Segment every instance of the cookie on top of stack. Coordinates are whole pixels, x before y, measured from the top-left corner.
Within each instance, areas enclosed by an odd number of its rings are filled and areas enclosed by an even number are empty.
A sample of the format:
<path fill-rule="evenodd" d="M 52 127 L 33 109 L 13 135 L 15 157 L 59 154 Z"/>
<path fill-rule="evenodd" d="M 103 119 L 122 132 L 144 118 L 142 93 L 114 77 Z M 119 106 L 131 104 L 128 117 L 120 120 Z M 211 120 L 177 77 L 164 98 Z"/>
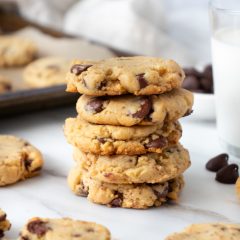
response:
<path fill-rule="evenodd" d="M 75 194 L 86 197 L 92 202 L 113 207 L 135 208 L 139 209 L 158 206 L 169 200 L 177 200 L 184 183 L 182 174 L 190 165 L 189 153 L 179 142 L 182 132 L 181 126 L 177 119 L 188 115 L 192 112 L 193 96 L 191 92 L 181 88 L 185 76 L 183 71 L 177 63 L 171 60 L 164 60 L 159 58 L 143 57 L 122 57 L 98 61 L 74 61 L 67 76 L 68 83 L 66 91 L 83 93 L 77 103 L 78 117 L 66 119 L 64 129 L 65 135 L 69 143 L 74 146 L 74 157 L 76 164 L 69 174 L 68 179 L 69 186 Z"/>

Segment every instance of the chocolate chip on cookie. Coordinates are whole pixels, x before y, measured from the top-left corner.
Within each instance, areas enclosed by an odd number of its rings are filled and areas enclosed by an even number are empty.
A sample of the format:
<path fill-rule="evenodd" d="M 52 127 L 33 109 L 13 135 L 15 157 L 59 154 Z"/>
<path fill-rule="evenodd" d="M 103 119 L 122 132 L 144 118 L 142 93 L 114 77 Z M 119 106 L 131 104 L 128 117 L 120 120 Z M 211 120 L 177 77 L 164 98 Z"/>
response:
<path fill-rule="evenodd" d="M 145 143 L 145 147 L 150 148 L 162 148 L 166 146 L 167 146 L 168 142 L 167 138 L 162 136 L 161 136 L 158 138 L 153 140 L 149 140 L 149 141 L 146 145 Z"/>
<path fill-rule="evenodd" d="M 152 103 L 150 99 L 146 97 L 145 98 L 141 98 L 140 103 L 140 110 L 139 110 L 135 113 L 131 115 L 135 118 L 145 118 L 150 112 L 152 107 Z"/>
<path fill-rule="evenodd" d="M 144 77 L 145 74 L 144 73 L 136 75 L 137 79 L 138 80 L 140 89 L 145 88 L 148 84 L 145 78 Z"/>
<path fill-rule="evenodd" d="M 103 110 L 103 106 L 104 102 L 102 99 L 98 98 L 95 98 L 93 99 L 87 103 L 86 107 L 84 108 L 88 111 L 94 114 L 97 113 L 101 112 Z"/>
<path fill-rule="evenodd" d="M 85 71 L 93 65 L 88 64 L 86 65 L 80 64 L 76 64 L 72 66 L 70 70 L 70 72 L 78 76 L 79 75 L 83 72 Z"/>
<path fill-rule="evenodd" d="M 41 237 L 45 235 L 48 230 L 52 230 L 51 229 L 47 224 L 48 223 L 39 219 L 37 219 L 37 220 L 29 222 L 27 226 L 27 229 L 30 233 L 35 234 L 39 237 Z"/>

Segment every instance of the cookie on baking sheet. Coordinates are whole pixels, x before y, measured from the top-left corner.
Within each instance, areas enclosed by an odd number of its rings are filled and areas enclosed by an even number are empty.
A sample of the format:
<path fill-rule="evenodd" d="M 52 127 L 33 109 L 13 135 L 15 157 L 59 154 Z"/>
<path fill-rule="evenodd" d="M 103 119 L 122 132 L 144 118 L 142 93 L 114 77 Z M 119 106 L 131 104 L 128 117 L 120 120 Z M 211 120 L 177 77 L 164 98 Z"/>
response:
<path fill-rule="evenodd" d="M 33 60 L 36 56 L 37 52 L 37 48 L 36 44 L 32 41 L 28 39 L 20 37 L 12 36 L 0 36 L 0 67 L 8 67 L 21 66 L 27 64 Z"/>
<path fill-rule="evenodd" d="M 236 192 L 239 199 L 240 201 L 240 177 L 239 177 L 236 183 Z"/>
<path fill-rule="evenodd" d="M 103 156 L 95 155 L 88 153 L 84 153 L 76 147 L 74 150 L 74 158 L 79 166 L 89 173 L 89 175 L 92 179 L 108 183 L 121 184 L 144 183 L 163 183 L 171 179 L 175 178 L 184 172 L 190 165 L 190 159 L 188 151 L 179 144 L 175 146 L 167 148 L 160 154 L 156 153 L 151 153 L 143 155 L 137 155 L 133 156 L 123 155 Z"/>
<path fill-rule="evenodd" d="M 176 233 L 166 238 L 165 240 L 239 240 L 240 238 L 240 224 L 232 224 L 216 223 L 213 223 L 209 224 L 195 224 L 191 225 L 184 230 L 184 231 L 180 233 Z"/>
<path fill-rule="evenodd" d="M 56 219 L 40 218 L 36 217 L 29 220 L 20 233 L 18 240 L 73 240 L 71 239 L 78 240 L 110 240 L 110 233 L 108 229 L 101 225 L 92 222 L 88 222 L 76 220 L 73 220 L 69 218 Z"/>
<path fill-rule="evenodd" d="M 17 137 L 9 135 L 0 135 L 0 186 L 3 186 L 15 183 L 16 182 L 37 175 L 40 171 L 42 167 L 43 163 L 43 159 L 41 154 L 39 150 L 34 147 L 26 141 Z"/>
<path fill-rule="evenodd" d="M 128 208 L 143 209 L 155 206 L 159 206 L 169 200 L 173 200 L 177 201 L 181 190 L 184 184 L 183 177 L 181 176 L 163 183 L 151 184 L 144 183 L 142 184 L 116 184 L 106 183 L 92 179 L 84 169 L 79 165 L 74 167 L 69 174 L 68 178 L 68 182 L 71 189 L 76 195 L 87 197 L 91 201 L 95 203 L 106 205 L 110 207 L 119 207 Z"/>
<path fill-rule="evenodd" d="M 5 93 L 6 93 L 12 90 L 12 85 L 11 81 L 7 78 L 3 76 L 0 75 L 0 94 Z"/>
<path fill-rule="evenodd" d="M 0 210 L 0 240 L 3 236 L 4 238 L 4 232 L 9 230 L 11 226 L 10 222 L 7 220 L 7 216 L 5 212 L 1 209 Z"/>
<path fill-rule="evenodd" d="M 72 63 L 72 66 L 67 75 L 68 84 L 67 87 L 67 91 L 72 92 L 78 92 L 84 94 L 96 96 L 113 95 L 119 95 L 129 93 L 137 95 L 144 95 L 159 94 L 170 91 L 181 86 L 184 78 L 185 78 L 184 72 L 178 64 L 172 60 L 166 60 L 159 58 L 139 56 L 135 57 L 128 57 L 112 58 L 96 62 L 92 61 L 84 61 L 78 60 Z"/>
<path fill-rule="evenodd" d="M 184 116 L 191 113 L 193 102 L 193 94 L 187 90 L 183 89 L 176 89 L 171 92 L 159 95 L 143 96 L 137 96 L 129 95 L 110 97 L 95 97 L 84 95 L 80 97 L 77 103 L 77 111 L 83 119 L 89 122 L 99 124 L 120 125 L 124 126 L 143 125 L 163 124 L 163 122 L 175 121 Z"/>
<path fill-rule="evenodd" d="M 85 121 L 78 117 L 76 118 L 69 118 L 65 120 L 64 133 L 69 143 L 79 148 L 84 152 L 89 152 L 94 154 L 107 155 L 121 154 L 126 155 L 144 154 L 148 152 L 156 152 L 161 153 L 164 148 L 176 144 L 180 139 L 182 132 L 180 124 L 177 122 L 171 122 L 163 125 L 139 126 L 126 127 L 124 126 L 100 125 L 92 124 Z"/>
<path fill-rule="evenodd" d="M 24 69 L 23 74 L 23 78 L 26 83 L 33 87 L 47 87 L 62 84 L 66 84 L 66 81 L 65 76 L 67 71 L 69 67 L 70 62 L 66 59 L 58 57 L 44 57 L 46 58 L 42 58 L 38 59 L 31 63 Z"/>

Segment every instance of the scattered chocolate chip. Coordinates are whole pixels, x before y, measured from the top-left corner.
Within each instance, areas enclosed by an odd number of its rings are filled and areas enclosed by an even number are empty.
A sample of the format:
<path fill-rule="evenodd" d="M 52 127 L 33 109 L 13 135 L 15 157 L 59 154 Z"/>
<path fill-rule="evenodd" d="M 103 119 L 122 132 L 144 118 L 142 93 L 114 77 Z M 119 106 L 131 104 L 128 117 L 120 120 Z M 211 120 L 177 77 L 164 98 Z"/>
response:
<path fill-rule="evenodd" d="M 131 115 L 135 118 L 143 118 L 147 116 L 150 112 L 152 107 L 152 103 L 150 99 L 148 98 L 142 98 L 140 102 L 140 110 L 133 114 Z"/>
<path fill-rule="evenodd" d="M 40 237 L 44 236 L 47 231 L 51 229 L 47 226 L 47 222 L 45 222 L 41 220 L 34 220 L 36 221 L 29 222 L 27 226 L 28 231 L 33 234 L 35 234 L 39 237 Z"/>
<path fill-rule="evenodd" d="M 192 109 L 188 109 L 184 115 L 182 116 L 185 117 L 190 115 L 194 112 L 193 111 Z"/>
<path fill-rule="evenodd" d="M 77 76 L 81 74 L 81 73 L 85 71 L 90 67 L 93 65 L 91 65 L 76 64 L 72 66 L 70 70 L 70 72 L 76 75 Z"/>
<path fill-rule="evenodd" d="M 209 80 L 211 79 L 203 78 L 200 80 L 200 84 L 202 88 L 203 89 L 207 92 L 211 93 L 212 91 L 213 83 Z"/>
<path fill-rule="evenodd" d="M 4 237 L 4 231 L 0 229 L 0 238 Z"/>
<path fill-rule="evenodd" d="M 0 222 L 3 221 L 7 220 L 6 219 L 6 214 L 4 214 L 0 216 Z"/>
<path fill-rule="evenodd" d="M 168 143 L 168 142 L 167 138 L 166 138 L 162 136 L 160 136 L 160 137 L 154 140 L 151 140 L 146 144 L 145 145 L 146 148 L 161 148 L 165 147 Z"/>
<path fill-rule="evenodd" d="M 210 171 L 216 172 L 222 168 L 228 165 L 228 160 L 229 158 L 228 154 L 224 153 L 221 154 L 216 156 L 212 158 L 208 161 L 206 165 L 206 169 Z"/>
<path fill-rule="evenodd" d="M 216 175 L 216 178 L 215 178 L 218 182 L 228 184 L 235 184 L 239 176 L 238 167 L 238 165 L 236 164 L 231 164 L 229 165 L 224 167 L 219 170 Z"/>
<path fill-rule="evenodd" d="M 145 88 L 147 85 L 148 87 L 148 84 L 145 78 L 144 77 L 145 74 L 144 73 L 136 75 L 137 79 L 138 80 L 140 89 Z"/>
<path fill-rule="evenodd" d="M 184 68 L 185 75 L 187 76 L 191 75 L 192 76 L 201 77 L 202 75 L 197 69 L 193 68 Z"/>
<path fill-rule="evenodd" d="M 117 197 L 110 202 L 109 205 L 112 207 L 121 207 L 123 199 L 123 195 L 120 193 L 118 193 L 118 197 Z"/>
<path fill-rule="evenodd" d="M 103 109 L 103 105 L 104 101 L 102 99 L 98 98 L 96 98 L 92 99 L 90 102 L 89 101 L 85 107 L 85 110 L 88 111 L 92 112 L 93 113 L 98 113 L 102 111 Z"/>
<path fill-rule="evenodd" d="M 199 89 L 200 85 L 199 81 L 198 81 L 197 77 L 190 75 L 188 76 L 186 76 L 185 80 L 183 82 L 183 88 L 185 88 L 191 90 L 195 90 Z"/>
<path fill-rule="evenodd" d="M 213 82 L 213 76 L 212 65 L 208 64 L 210 65 L 207 65 L 204 69 L 203 73 L 202 74 L 205 78 L 211 80 L 209 81 Z"/>

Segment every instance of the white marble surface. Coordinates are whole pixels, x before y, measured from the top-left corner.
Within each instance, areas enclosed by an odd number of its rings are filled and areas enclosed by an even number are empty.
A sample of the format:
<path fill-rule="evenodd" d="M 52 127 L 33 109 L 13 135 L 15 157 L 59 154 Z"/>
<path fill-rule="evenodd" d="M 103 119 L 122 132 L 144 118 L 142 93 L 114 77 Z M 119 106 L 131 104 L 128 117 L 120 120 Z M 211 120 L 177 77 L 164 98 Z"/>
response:
<path fill-rule="evenodd" d="M 223 151 L 219 146 L 214 123 L 194 122 L 190 120 L 184 120 L 183 123 L 184 134 L 181 142 L 190 150 L 192 162 L 192 167 L 185 173 L 186 185 L 183 191 L 179 204 L 175 205 L 166 205 L 158 209 L 140 210 L 132 210 L 116 208 L 110 208 L 93 204 L 89 202 L 84 198 L 74 196 L 70 191 L 66 183 L 66 176 L 70 168 L 73 164 L 71 147 L 66 143 L 62 129 L 63 122 L 66 117 L 75 115 L 74 109 L 66 108 L 2 120 L 0 120 L 0 133 L 11 134 L 17 135 L 27 139 L 39 148 L 43 152 L 45 159 L 45 166 L 41 176 L 8 187 L 0 188 L 0 207 L 6 211 L 12 223 L 12 228 L 8 236 L 13 239 L 17 236 L 19 230 L 28 219 L 34 216 L 49 217 L 69 217 L 98 222 L 107 226 L 111 231 L 114 238 L 119 240 L 146 239 L 162 239 L 169 233 L 180 230 L 190 223 L 219 221 L 224 222 L 240 222 L 240 205 L 237 201 L 233 185 L 225 185 L 217 183 L 214 179 L 215 174 L 206 171 L 204 165 L 209 158 Z"/>

